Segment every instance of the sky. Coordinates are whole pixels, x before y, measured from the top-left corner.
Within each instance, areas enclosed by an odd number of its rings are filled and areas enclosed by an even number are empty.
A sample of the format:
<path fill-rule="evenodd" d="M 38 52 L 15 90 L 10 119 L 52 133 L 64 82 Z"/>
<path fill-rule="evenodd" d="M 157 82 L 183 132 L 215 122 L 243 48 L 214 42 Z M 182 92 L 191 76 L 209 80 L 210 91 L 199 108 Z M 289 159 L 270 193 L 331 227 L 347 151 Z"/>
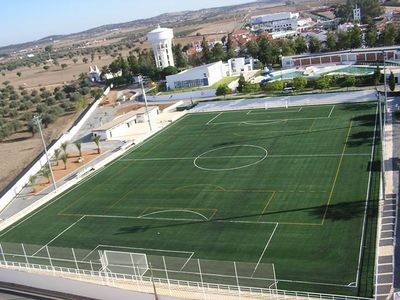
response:
<path fill-rule="evenodd" d="M 0 46 L 31 41 L 39 39 L 50 35 L 74 33 L 102 25 L 124 22 L 151 17 L 167 12 L 175 12 L 185 10 L 192 10 L 251 2 L 251 0 L 153 0 L 146 1 L 140 0 L 0 0 L 1 7 L 0 30 Z"/>

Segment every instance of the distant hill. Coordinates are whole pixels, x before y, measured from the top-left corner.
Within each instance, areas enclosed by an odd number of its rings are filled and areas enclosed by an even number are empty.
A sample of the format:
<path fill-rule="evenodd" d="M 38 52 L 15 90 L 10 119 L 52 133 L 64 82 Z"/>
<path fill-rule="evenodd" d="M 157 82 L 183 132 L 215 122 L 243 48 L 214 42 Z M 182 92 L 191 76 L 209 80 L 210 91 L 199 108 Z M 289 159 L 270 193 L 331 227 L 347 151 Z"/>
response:
<path fill-rule="evenodd" d="M 140 19 L 122 23 L 104 25 L 80 32 L 64 35 L 53 35 L 34 41 L 0 47 L 0 56 L 9 53 L 50 43 L 55 40 L 70 39 L 76 37 L 83 38 L 87 37 L 88 38 L 95 34 L 99 34 L 118 29 L 131 28 L 133 29 L 151 26 L 155 26 L 158 24 L 176 23 L 204 18 L 209 18 L 226 13 L 230 13 L 230 14 L 248 9 L 257 5 L 276 5 L 285 4 L 285 0 L 259 0 L 243 4 L 221 7 L 209 8 L 192 11 L 185 11 L 169 13 L 165 13 L 154 17 L 144 19 Z M 302 2 L 306 0 L 301 0 L 297 2 Z"/>

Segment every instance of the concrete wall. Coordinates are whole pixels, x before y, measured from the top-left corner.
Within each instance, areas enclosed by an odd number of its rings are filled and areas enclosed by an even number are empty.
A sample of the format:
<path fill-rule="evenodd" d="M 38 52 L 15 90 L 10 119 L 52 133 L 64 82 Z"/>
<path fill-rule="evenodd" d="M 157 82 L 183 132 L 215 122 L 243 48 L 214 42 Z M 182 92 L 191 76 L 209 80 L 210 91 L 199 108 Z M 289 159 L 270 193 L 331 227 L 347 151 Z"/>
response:
<path fill-rule="evenodd" d="M 60 293 L 102 300 L 116 300 L 114 299 L 123 300 L 133 299 L 144 300 L 154 300 L 155 298 L 153 294 L 144 293 L 128 290 L 87 282 L 58 277 L 51 276 L 7 269 L 1 269 L 0 276 L 0 281 L 13 284 L 32 287 L 37 289 L 48 290 Z M 163 300 L 173 300 L 178 298 L 167 296 L 158 295 L 158 299 Z"/>
<path fill-rule="evenodd" d="M 200 98 L 205 98 L 214 97 L 216 92 L 216 89 L 206 89 L 208 90 L 203 90 L 188 92 L 165 95 L 163 95 L 147 96 L 147 100 L 150 102 L 165 101 L 169 101 L 188 100 Z"/>
<path fill-rule="evenodd" d="M 41 168 L 46 164 L 46 157 L 44 153 L 43 153 L 36 163 L 32 165 L 30 169 L 25 172 L 8 190 L 0 199 L 0 211 L 4 209 L 21 190 L 27 185 L 29 181 L 29 177 L 38 173 Z M 80 129 L 90 116 L 96 109 L 102 100 L 102 97 L 94 102 L 90 108 L 80 120 L 74 126 L 70 128 L 68 132 L 64 134 L 48 149 L 48 153 L 49 157 L 53 156 L 56 149 L 60 148 L 61 144 L 65 142 L 70 141 L 74 136 Z M 108 94 L 110 90 L 109 86 L 105 91 L 104 95 Z"/>

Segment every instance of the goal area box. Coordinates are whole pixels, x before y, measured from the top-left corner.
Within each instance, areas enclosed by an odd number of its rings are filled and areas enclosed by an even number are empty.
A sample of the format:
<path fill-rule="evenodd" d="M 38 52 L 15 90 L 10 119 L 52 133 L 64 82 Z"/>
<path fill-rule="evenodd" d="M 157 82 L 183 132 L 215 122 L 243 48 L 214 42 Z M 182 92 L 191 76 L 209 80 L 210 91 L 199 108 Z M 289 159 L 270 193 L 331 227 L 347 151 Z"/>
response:
<path fill-rule="evenodd" d="M 113 273 L 121 274 L 125 274 L 138 276 L 142 276 L 149 270 L 147 258 L 146 254 L 140 253 L 123 252 L 117 251 L 106 250 L 102 251 L 99 251 L 100 260 L 102 267 L 102 271 Z"/>

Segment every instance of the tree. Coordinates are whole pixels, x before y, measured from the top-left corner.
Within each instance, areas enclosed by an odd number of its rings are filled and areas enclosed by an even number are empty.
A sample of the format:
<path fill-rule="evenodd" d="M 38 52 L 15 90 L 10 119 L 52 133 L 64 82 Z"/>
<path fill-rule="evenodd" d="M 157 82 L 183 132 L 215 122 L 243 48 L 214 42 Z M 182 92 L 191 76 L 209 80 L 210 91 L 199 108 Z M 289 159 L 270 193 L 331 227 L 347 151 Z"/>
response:
<path fill-rule="evenodd" d="M 306 39 L 302 36 L 300 36 L 296 38 L 294 47 L 295 47 L 296 54 L 301 54 L 306 52 L 307 50 L 307 44 Z"/>
<path fill-rule="evenodd" d="M 173 75 L 178 73 L 178 71 L 177 67 L 173 66 L 169 66 L 167 67 L 163 69 L 162 68 L 161 75 L 164 79 L 166 76 Z"/>
<path fill-rule="evenodd" d="M 92 140 L 95 144 L 96 145 L 98 154 L 102 153 L 101 152 L 100 143 L 100 136 L 96 136 L 98 135 L 94 136 L 93 135 Z"/>
<path fill-rule="evenodd" d="M 368 47 L 375 47 L 377 43 L 377 31 L 375 26 L 370 26 L 365 36 L 365 41 Z"/>
<path fill-rule="evenodd" d="M 382 75 L 381 76 L 381 71 L 379 66 L 378 65 L 375 71 L 373 76 L 374 78 L 374 85 L 376 86 L 380 84 L 381 77 Z"/>
<path fill-rule="evenodd" d="M 362 33 L 361 29 L 357 26 L 354 26 L 350 32 L 350 40 L 351 48 L 355 49 L 356 48 L 360 48 L 362 44 Z"/>
<path fill-rule="evenodd" d="M 55 149 L 54 152 L 54 159 L 56 160 L 57 166 L 58 166 L 61 153 L 61 150 L 59 149 Z"/>
<path fill-rule="evenodd" d="M 48 71 L 50 67 L 46 65 L 42 67 L 44 68 L 43 69 L 46 71 Z"/>
<path fill-rule="evenodd" d="M 339 32 L 338 35 L 337 49 L 340 50 L 346 50 L 350 48 L 351 48 L 351 37 L 349 33 L 347 32 Z"/>
<path fill-rule="evenodd" d="M 271 82 L 270 82 L 263 85 L 262 87 L 264 91 L 282 91 L 284 87 L 284 82 L 281 80 L 276 80 Z"/>
<path fill-rule="evenodd" d="M 39 175 L 47 179 L 47 183 L 50 183 L 51 172 L 48 165 L 46 165 L 40 170 L 39 174 L 41 174 Z"/>
<path fill-rule="evenodd" d="M 33 136 L 34 136 L 37 131 L 38 133 L 38 127 L 35 121 L 31 120 L 28 123 L 28 131 L 31 132 L 33 138 Z"/>
<path fill-rule="evenodd" d="M 391 70 L 389 77 L 389 87 L 391 91 L 394 91 L 395 89 L 396 84 L 395 77 L 392 71 Z"/>
<path fill-rule="evenodd" d="M 73 58 L 72 60 L 75 65 L 78 61 L 78 59 L 77 58 Z"/>
<path fill-rule="evenodd" d="M 174 55 L 174 59 L 176 67 L 181 68 L 186 68 L 188 63 L 186 55 L 183 52 L 182 45 L 179 43 L 172 47 L 172 50 Z"/>
<path fill-rule="evenodd" d="M 322 76 L 318 78 L 315 83 L 315 87 L 316 89 L 320 89 L 321 91 L 326 90 L 329 88 L 331 81 L 329 77 L 327 76 Z"/>
<path fill-rule="evenodd" d="M 91 62 L 93 62 L 95 57 L 95 55 L 93 51 L 91 54 Z"/>
<path fill-rule="evenodd" d="M 256 58 L 258 57 L 259 47 L 257 42 L 255 41 L 249 41 L 247 45 L 247 52 L 251 57 Z"/>
<path fill-rule="evenodd" d="M 237 89 L 240 94 L 243 90 L 246 83 L 246 81 L 243 74 L 240 74 L 239 80 L 238 81 L 238 85 Z"/>
<path fill-rule="evenodd" d="M 293 80 L 293 86 L 295 90 L 300 91 L 301 91 L 306 87 L 307 83 L 307 79 L 301 76 L 297 77 L 296 76 Z"/>
<path fill-rule="evenodd" d="M 68 66 L 67 64 L 63 63 L 62 65 L 61 63 L 61 68 L 64 69 Z"/>
<path fill-rule="evenodd" d="M 345 76 L 343 83 L 343 87 L 347 87 L 347 91 L 349 88 L 350 87 L 354 87 L 356 83 L 356 79 L 355 76 L 350 75 L 346 75 L 348 76 Z"/>
<path fill-rule="evenodd" d="M 75 145 L 79 152 L 79 157 L 83 156 L 82 155 L 82 151 L 81 147 L 82 149 L 82 144 L 81 140 L 78 140 L 74 142 L 74 146 Z"/>
<path fill-rule="evenodd" d="M 395 44 L 395 40 L 397 36 L 397 30 L 394 24 L 393 23 L 389 23 L 386 27 L 382 34 L 381 33 L 382 38 L 382 42 L 384 46 L 391 46 Z"/>
<path fill-rule="evenodd" d="M 68 143 L 67 142 L 63 142 L 60 147 L 62 148 L 60 149 L 62 149 L 64 154 L 68 157 L 67 151 Z"/>
<path fill-rule="evenodd" d="M 211 53 L 212 51 L 212 61 L 223 61 L 225 58 L 225 52 L 222 45 L 219 43 L 218 43 L 212 48 Z"/>
<path fill-rule="evenodd" d="M 232 92 L 232 91 L 227 84 L 222 84 L 220 85 L 219 85 L 216 91 L 216 95 L 219 96 L 224 96 L 224 98 L 225 98 L 227 94 L 231 94 Z"/>
<path fill-rule="evenodd" d="M 208 42 L 205 37 L 204 35 L 203 38 L 201 45 L 202 49 L 202 52 L 203 58 L 206 63 L 210 62 L 212 58 L 212 54 L 209 47 Z"/>
<path fill-rule="evenodd" d="M 18 77 L 21 77 L 22 73 L 20 72 L 18 72 L 16 73 Z"/>
<path fill-rule="evenodd" d="M 29 178 L 29 183 L 32 188 L 32 192 L 35 193 L 36 189 L 36 182 L 37 176 L 35 175 L 30 175 Z"/>
<path fill-rule="evenodd" d="M 82 61 L 84 64 L 88 63 L 88 59 L 89 58 L 83 57 Z"/>
<path fill-rule="evenodd" d="M 61 160 L 62 160 L 64 164 L 64 168 L 65 170 L 67 169 L 67 165 L 68 157 L 66 153 L 63 153 L 61 156 Z"/>
<path fill-rule="evenodd" d="M 336 36 L 335 34 L 331 32 L 332 33 L 328 33 L 327 38 L 326 45 L 326 49 L 330 51 L 335 51 L 336 49 Z"/>
<path fill-rule="evenodd" d="M 309 51 L 312 53 L 320 52 L 320 43 L 318 39 L 316 37 L 312 37 L 309 43 Z"/>

